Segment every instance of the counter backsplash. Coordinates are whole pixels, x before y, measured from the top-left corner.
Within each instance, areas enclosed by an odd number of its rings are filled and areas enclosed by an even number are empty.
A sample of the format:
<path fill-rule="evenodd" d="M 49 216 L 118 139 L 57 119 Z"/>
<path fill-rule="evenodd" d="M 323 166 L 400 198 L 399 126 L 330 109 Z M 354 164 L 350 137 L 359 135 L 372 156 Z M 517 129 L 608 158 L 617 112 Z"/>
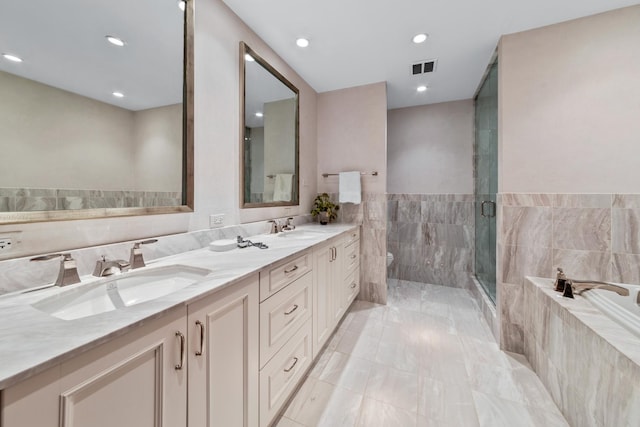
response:
<path fill-rule="evenodd" d="M 269 229 L 266 221 L 234 225 L 220 228 L 203 230 L 157 237 L 159 242 L 142 246 L 145 260 L 149 261 L 160 258 L 206 247 L 210 242 L 220 239 L 234 239 L 239 235 L 246 237 L 266 233 Z M 59 268 L 59 260 L 55 259 L 41 262 L 30 262 L 31 258 L 40 254 L 34 254 L 30 256 L 0 261 L 0 295 L 42 286 L 53 283 L 57 276 Z M 134 240 L 130 241 L 63 251 L 69 252 L 76 261 L 80 276 L 92 274 L 96 262 L 104 255 L 107 259 L 121 259 L 128 260 Z M 295 217 L 294 225 L 302 224 L 312 221 L 310 215 Z"/>

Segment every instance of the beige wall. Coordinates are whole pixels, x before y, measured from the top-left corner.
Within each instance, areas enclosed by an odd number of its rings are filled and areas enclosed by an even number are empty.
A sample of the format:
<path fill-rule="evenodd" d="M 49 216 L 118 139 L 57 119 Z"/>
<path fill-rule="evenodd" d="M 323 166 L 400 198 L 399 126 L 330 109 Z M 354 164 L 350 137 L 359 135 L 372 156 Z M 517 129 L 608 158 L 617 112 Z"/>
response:
<path fill-rule="evenodd" d="M 499 131 L 500 163 L 499 175 L 501 192 L 606 193 L 637 193 L 640 189 L 640 100 L 640 5 L 503 37 L 499 47 Z"/>
<path fill-rule="evenodd" d="M 318 192 L 336 192 L 338 188 L 337 177 L 322 178 L 321 174 L 356 170 L 369 173 L 377 170 L 379 174 L 376 178 L 368 174 L 362 178 L 363 192 L 386 193 L 386 117 L 387 113 L 386 82 L 368 85 L 322 93 L 318 95 Z"/>
<path fill-rule="evenodd" d="M 388 193 L 438 194 L 443 193 L 473 193 L 473 153 L 474 111 L 473 100 L 458 101 L 390 110 L 388 112 Z"/>
<path fill-rule="evenodd" d="M 0 128 L 2 132 L 0 147 L 3 160 L 11 160 L 0 168 L 0 186 L 22 188 L 54 188 L 115 190 L 119 189 L 134 190 L 132 130 L 133 116 L 131 111 L 97 101 L 27 79 L 0 71 L 0 85 L 2 92 L 0 99 Z"/>
<path fill-rule="evenodd" d="M 182 104 L 167 106 L 133 112 L 133 167 L 135 183 L 137 189 L 148 191 L 182 191 L 182 184 L 182 114 L 183 108 Z"/>
<path fill-rule="evenodd" d="M 225 225 L 310 212 L 311 203 L 317 192 L 316 177 L 316 92 L 281 59 L 220 0 L 196 0 L 195 62 L 195 212 L 191 213 L 48 223 L 25 224 L 0 227 L 0 232 L 11 232 L 22 241 L 15 248 L 13 253 L 0 258 L 13 257 L 138 238 L 208 228 L 210 214 L 225 213 Z M 239 43 L 241 39 L 300 89 L 300 145 L 301 207 L 280 208 L 240 209 L 239 168 L 240 150 Z"/>

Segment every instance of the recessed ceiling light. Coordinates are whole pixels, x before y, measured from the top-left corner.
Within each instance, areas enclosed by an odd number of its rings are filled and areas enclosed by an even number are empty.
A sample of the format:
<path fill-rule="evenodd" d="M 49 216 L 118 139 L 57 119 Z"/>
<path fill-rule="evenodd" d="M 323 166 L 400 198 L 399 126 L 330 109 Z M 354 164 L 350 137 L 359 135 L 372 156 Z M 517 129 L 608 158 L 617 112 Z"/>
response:
<path fill-rule="evenodd" d="M 418 34 L 413 37 L 413 42 L 417 44 L 423 43 L 428 37 L 428 35 L 424 33 L 420 33 L 422 34 Z"/>
<path fill-rule="evenodd" d="M 255 60 L 251 55 L 247 53 L 246 55 L 245 53 L 245 60 L 249 62 L 254 62 Z"/>
<path fill-rule="evenodd" d="M 179 1 L 178 4 L 178 8 L 179 6 L 180 10 L 184 12 L 186 7 L 186 2 L 184 1 Z"/>
<path fill-rule="evenodd" d="M 123 98 L 124 96 L 124 94 L 120 92 L 116 92 L 118 91 L 112 93 L 113 96 L 119 98 Z"/>
<path fill-rule="evenodd" d="M 418 92 L 423 92 L 427 91 L 427 86 L 421 85 L 422 86 L 418 86 L 417 89 Z"/>
<path fill-rule="evenodd" d="M 123 47 L 125 44 L 125 42 L 121 39 L 117 37 L 109 35 L 106 36 L 107 41 L 114 45 L 119 47 Z"/>
<path fill-rule="evenodd" d="M 296 41 L 297 46 L 304 48 L 305 47 L 309 46 L 309 40 L 308 40 L 304 38 L 298 38 Z"/>
<path fill-rule="evenodd" d="M 22 59 L 14 55 L 6 53 L 5 52 L 2 56 L 6 59 L 10 61 L 19 63 L 23 61 Z"/>
<path fill-rule="evenodd" d="M 261 112 L 256 112 L 255 116 L 258 117 L 263 117 L 263 113 Z"/>

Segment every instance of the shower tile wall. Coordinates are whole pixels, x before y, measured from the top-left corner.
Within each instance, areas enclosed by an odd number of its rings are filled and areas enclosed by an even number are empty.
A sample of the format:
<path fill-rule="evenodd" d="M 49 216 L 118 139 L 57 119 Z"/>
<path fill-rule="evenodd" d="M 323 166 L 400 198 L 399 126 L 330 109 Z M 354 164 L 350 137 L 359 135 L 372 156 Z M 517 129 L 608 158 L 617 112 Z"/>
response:
<path fill-rule="evenodd" d="M 506 350 L 523 353 L 523 288 L 525 276 L 554 277 L 556 268 L 561 266 L 569 278 L 600 280 L 640 284 L 640 195 L 620 194 L 523 194 L 505 193 L 499 195 L 498 230 L 498 312 L 501 328 L 501 346 Z"/>
<path fill-rule="evenodd" d="M 474 248 L 474 196 L 470 194 L 387 194 L 387 233 L 388 249 L 394 256 L 394 263 L 387 269 L 389 278 L 465 288 L 470 287 L 470 276 L 473 272 Z"/>
<path fill-rule="evenodd" d="M 382 304 L 387 303 L 386 265 L 387 243 L 386 236 L 387 223 L 385 218 L 387 209 L 387 198 L 385 194 L 378 193 L 364 192 L 361 204 L 340 204 L 338 218 L 339 222 L 354 224 L 361 224 L 361 237 L 360 242 L 361 254 L 360 283 L 360 293 L 357 299 Z M 338 193 L 329 193 L 331 201 L 338 203 Z"/>

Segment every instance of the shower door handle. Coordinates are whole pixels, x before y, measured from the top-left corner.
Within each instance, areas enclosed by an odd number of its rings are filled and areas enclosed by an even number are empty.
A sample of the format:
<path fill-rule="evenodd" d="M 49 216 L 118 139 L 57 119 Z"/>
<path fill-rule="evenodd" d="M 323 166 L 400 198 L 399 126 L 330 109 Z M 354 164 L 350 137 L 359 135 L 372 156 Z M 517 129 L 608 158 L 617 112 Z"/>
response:
<path fill-rule="evenodd" d="M 481 216 L 483 217 L 490 218 L 495 217 L 496 213 L 496 203 L 490 200 L 486 200 L 481 202 Z M 485 204 L 488 204 L 492 206 L 491 212 L 488 214 L 485 213 Z"/>

